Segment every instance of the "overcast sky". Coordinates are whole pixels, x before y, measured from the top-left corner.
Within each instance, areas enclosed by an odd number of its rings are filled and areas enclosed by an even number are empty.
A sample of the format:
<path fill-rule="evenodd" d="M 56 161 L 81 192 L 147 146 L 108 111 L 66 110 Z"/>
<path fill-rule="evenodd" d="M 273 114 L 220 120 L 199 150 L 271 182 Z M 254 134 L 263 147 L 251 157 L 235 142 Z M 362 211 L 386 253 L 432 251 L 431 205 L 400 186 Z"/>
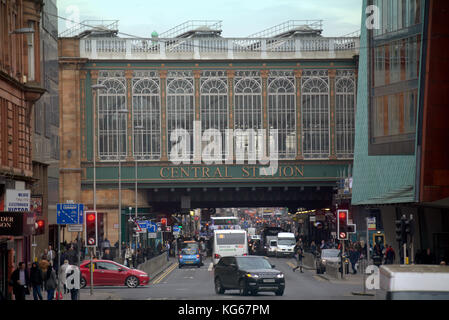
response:
<path fill-rule="evenodd" d="M 159 34 L 188 20 L 222 20 L 222 37 L 245 37 L 249 35 L 290 20 L 323 20 L 323 36 L 340 36 L 360 29 L 362 9 L 362 0 L 220 0 L 164 0 L 160 1 L 144 0 L 57 0 L 58 15 L 73 20 L 119 20 L 119 31 L 141 37 L 150 37 L 153 31 L 157 31 Z M 70 26 L 70 22 L 59 19 L 59 32 L 63 31 Z"/>

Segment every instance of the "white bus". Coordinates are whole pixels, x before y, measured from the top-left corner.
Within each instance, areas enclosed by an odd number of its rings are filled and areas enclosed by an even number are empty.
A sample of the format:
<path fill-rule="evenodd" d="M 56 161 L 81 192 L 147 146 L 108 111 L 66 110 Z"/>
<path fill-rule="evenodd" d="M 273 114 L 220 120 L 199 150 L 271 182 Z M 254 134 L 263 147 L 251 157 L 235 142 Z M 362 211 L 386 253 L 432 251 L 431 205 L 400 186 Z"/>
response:
<path fill-rule="evenodd" d="M 248 251 L 247 232 L 244 230 L 215 230 L 214 233 L 212 258 L 213 256 L 213 264 L 216 265 L 221 257 L 232 256 L 244 256 L 248 255 Z"/>
<path fill-rule="evenodd" d="M 232 216 L 229 216 L 225 217 L 211 217 L 211 225 L 210 229 L 214 231 L 215 230 L 240 230 L 241 228 L 239 224 L 239 219 L 236 217 Z"/>

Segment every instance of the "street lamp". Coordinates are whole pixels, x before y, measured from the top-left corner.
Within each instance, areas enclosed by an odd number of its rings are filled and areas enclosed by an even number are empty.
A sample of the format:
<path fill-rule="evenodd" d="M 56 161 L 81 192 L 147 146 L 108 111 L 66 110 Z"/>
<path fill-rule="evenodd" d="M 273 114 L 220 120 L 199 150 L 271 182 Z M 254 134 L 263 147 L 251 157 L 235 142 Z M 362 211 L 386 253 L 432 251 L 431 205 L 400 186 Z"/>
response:
<path fill-rule="evenodd" d="M 101 84 L 96 84 L 91 86 L 93 94 L 93 105 L 94 105 L 92 113 L 92 121 L 93 123 L 92 128 L 93 154 L 92 156 L 93 160 L 93 174 L 94 178 L 93 193 L 93 210 L 96 211 L 96 152 L 96 143 L 95 139 L 96 125 L 96 119 L 95 114 L 96 116 L 97 94 L 98 90 L 106 90 L 107 88 L 105 85 Z"/>
<path fill-rule="evenodd" d="M 121 189 L 121 138 L 120 133 L 121 135 L 121 120 L 119 117 L 120 114 L 127 114 L 129 110 L 125 109 L 119 109 L 121 110 L 117 110 L 118 130 L 118 134 L 117 138 L 118 142 L 118 155 L 119 165 L 118 169 L 119 191 L 119 212 L 118 216 L 119 224 L 119 258 L 121 258 L 121 212 L 122 208 Z"/>
<path fill-rule="evenodd" d="M 136 154 L 134 154 L 135 166 L 135 218 L 137 222 L 138 214 L 138 196 L 137 191 L 138 193 L 137 178 L 138 174 L 137 173 L 137 158 Z M 140 130 L 144 129 L 144 126 L 142 125 L 136 125 L 138 126 L 134 126 L 134 130 Z M 134 137 L 134 153 L 136 151 L 135 144 L 136 144 L 136 140 Z M 136 238 L 136 251 L 137 249 L 137 236 Z"/>
<path fill-rule="evenodd" d="M 96 121 L 97 99 L 97 94 L 98 90 L 105 90 L 108 88 L 102 84 L 95 84 L 91 86 L 93 97 L 92 121 L 92 146 L 93 150 L 92 154 L 93 168 L 93 176 L 94 180 L 93 187 L 93 210 L 96 211 L 96 153 L 97 155 L 96 146 Z M 92 270 L 92 258 L 93 250 L 94 249 L 90 248 L 90 265 L 91 281 L 91 285 L 90 294 L 93 295 L 92 280 L 93 275 Z M 79 233 L 78 234 L 78 240 L 79 238 Z M 80 245 L 77 249 L 79 250 Z M 79 252 L 78 255 L 79 257 Z"/>

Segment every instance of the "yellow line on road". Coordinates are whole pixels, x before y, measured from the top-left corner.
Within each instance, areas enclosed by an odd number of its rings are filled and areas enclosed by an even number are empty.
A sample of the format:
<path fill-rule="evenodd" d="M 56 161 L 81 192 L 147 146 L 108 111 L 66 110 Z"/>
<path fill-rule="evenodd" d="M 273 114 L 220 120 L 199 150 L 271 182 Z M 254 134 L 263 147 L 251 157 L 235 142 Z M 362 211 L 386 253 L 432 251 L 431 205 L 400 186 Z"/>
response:
<path fill-rule="evenodd" d="M 295 265 L 294 264 L 290 262 L 286 262 L 290 267 L 294 268 L 297 266 Z"/>
<path fill-rule="evenodd" d="M 178 263 L 176 263 L 171 266 L 161 275 L 153 281 L 153 284 L 157 284 L 159 283 L 169 274 L 175 269 L 178 267 Z"/>

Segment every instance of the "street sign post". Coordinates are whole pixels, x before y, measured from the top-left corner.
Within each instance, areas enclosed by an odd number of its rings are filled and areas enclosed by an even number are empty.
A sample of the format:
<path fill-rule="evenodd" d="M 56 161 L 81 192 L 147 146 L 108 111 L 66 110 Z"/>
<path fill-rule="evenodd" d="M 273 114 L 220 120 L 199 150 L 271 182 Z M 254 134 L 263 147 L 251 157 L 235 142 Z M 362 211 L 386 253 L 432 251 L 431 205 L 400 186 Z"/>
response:
<path fill-rule="evenodd" d="M 57 224 L 60 225 L 67 225 L 74 224 L 76 225 L 83 224 L 84 206 L 83 204 L 71 204 L 67 203 L 69 204 L 57 204 Z"/>

